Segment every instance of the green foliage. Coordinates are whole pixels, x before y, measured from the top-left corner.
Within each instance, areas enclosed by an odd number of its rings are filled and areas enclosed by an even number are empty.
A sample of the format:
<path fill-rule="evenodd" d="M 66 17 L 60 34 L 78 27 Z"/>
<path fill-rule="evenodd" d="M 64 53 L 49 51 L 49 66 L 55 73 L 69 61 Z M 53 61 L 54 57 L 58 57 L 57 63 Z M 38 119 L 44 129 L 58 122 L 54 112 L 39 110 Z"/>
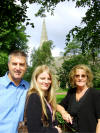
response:
<path fill-rule="evenodd" d="M 38 50 L 35 49 L 31 52 L 33 52 L 31 56 L 31 63 L 32 65 L 28 68 L 25 78 L 26 79 L 29 81 L 30 81 L 31 76 L 34 70 L 37 66 L 45 64 L 50 66 L 52 63 L 53 59 L 52 55 L 51 50 L 53 47 L 52 41 L 46 41 L 48 42 L 44 42 L 42 45 L 42 47 L 37 49 Z"/>
<path fill-rule="evenodd" d="M 100 63 L 98 62 L 94 65 L 95 64 L 91 65 L 91 68 L 93 72 L 94 77 L 93 84 L 95 88 L 100 88 Z"/>
<path fill-rule="evenodd" d="M 2 51 L 11 52 L 13 50 L 18 49 L 22 50 L 27 51 L 28 46 L 26 44 L 28 40 L 27 37 L 28 37 L 25 33 L 25 26 L 19 25 L 21 26 L 14 28 L 16 29 L 11 30 L 7 30 L 0 33 L 0 39 L 2 39 L 2 41 L 0 43 L 0 49 L 2 49 Z"/>
<path fill-rule="evenodd" d="M 65 122 L 62 117 L 60 113 L 58 112 L 56 112 L 57 120 L 58 120 L 58 124 L 62 126 L 61 127 L 63 128 L 64 131 L 65 126 Z"/>
<path fill-rule="evenodd" d="M 24 78 L 24 80 L 28 81 L 30 83 L 32 75 L 33 70 L 31 66 L 28 66 L 27 71 L 25 74 L 23 78 Z"/>
<path fill-rule="evenodd" d="M 5 73 L 6 70 L 7 72 L 7 58 L 9 53 L 14 50 L 19 49 L 24 51 L 27 52 L 28 46 L 26 44 L 28 40 L 27 39 L 28 36 L 25 33 L 25 26 L 24 26 L 20 23 L 23 23 L 27 17 L 26 14 L 26 5 L 24 4 L 25 5 L 20 5 L 16 4 L 16 0 L 1 0 L 0 3 L 0 10 L 1 8 L 0 14 L 0 53 L 4 53 L 2 55 L 0 54 L 0 77 L 1 76 Z M 2 65 L 4 64 L 5 64 L 3 68 Z M 6 57 L 4 56 L 7 55 Z"/>
<path fill-rule="evenodd" d="M 23 17 L 25 14 L 22 15 L 22 14 L 25 10 L 25 7 L 23 10 L 21 6 L 17 5 L 16 5 L 14 0 L 13 1 L 11 0 L 1 0 L 0 3 L 0 10 L 1 8 L 0 15 L 0 76 L 3 76 L 4 74 L 8 69 L 7 65 L 8 55 L 11 51 L 16 49 L 20 49 L 26 52 L 28 47 L 27 46 L 26 44 L 28 40 L 27 39 L 27 35 L 25 33 L 25 26 L 23 26 L 22 27 L 21 22 L 24 22 L 24 17 Z"/>
<path fill-rule="evenodd" d="M 28 36 L 25 34 L 25 27 L 21 25 L 20 27 L 15 27 L 17 28 L 12 30 L 14 31 L 10 30 L 6 30 L 2 32 L 0 32 L 0 39 L 3 41 L 0 41 L 0 76 L 3 76 L 6 71 L 8 70 L 7 66 L 8 54 L 12 51 L 17 49 L 21 50 L 25 52 L 27 52 L 28 48 L 28 46 L 26 44 L 28 40 L 27 39 Z M 4 66 L 4 67 L 1 66 L 5 65 Z"/>
<path fill-rule="evenodd" d="M 92 55 L 92 59 L 94 63 L 95 61 L 95 59 L 98 55 L 100 51 L 100 1 L 98 0 L 84 0 L 86 1 L 80 0 L 81 1 L 77 1 L 76 4 L 77 7 L 84 6 L 89 6 L 87 12 L 86 11 L 86 16 L 82 18 L 82 23 L 86 26 L 80 27 L 75 26 L 72 30 L 71 29 L 69 33 L 66 37 L 66 41 L 67 39 L 66 45 L 68 45 L 68 43 L 72 37 L 73 35 L 73 39 L 75 37 L 82 43 L 81 45 L 82 53 L 85 54 Z"/>
<path fill-rule="evenodd" d="M 60 113 L 58 112 L 56 112 L 56 116 L 58 121 L 58 124 L 61 128 L 64 133 L 68 133 L 77 132 L 72 128 L 71 127 L 72 132 L 69 132 L 68 129 L 70 129 L 70 128 L 65 120 L 64 121 Z"/>
<path fill-rule="evenodd" d="M 67 36 L 66 40 L 69 41 L 70 41 L 70 37 L 75 36 L 82 43 L 81 47 L 82 51 L 84 54 L 88 52 L 90 55 L 91 53 L 94 61 L 97 54 L 98 56 L 98 49 L 100 49 L 100 44 L 99 46 L 100 38 L 100 16 L 100 1 L 98 0 L 71 0 L 76 2 L 76 7 L 83 7 L 88 6 L 88 9 L 86 13 L 86 17 L 82 18 L 82 23 L 86 26 L 81 27 L 77 27 L 77 26 L 71 30 Z M 26 22 L 26 25 L 31 24 L 34 28 L 34 24 L 32 23 L 30 23 L 30 18 L 29 20 L 26 14 L 27 8 L 28 8 L 26 3 L 29 2 L 30 4 L 35 3 L 39 4 L 40 6 L 40 7 L 39 11 L 34 15 L 39 16 L 45 16 L 45 11 L 51 11 L 51 14 L 53 14 L 53 12 L 57 4 L 61 2 L 68 1 L 72 1 L 70 0 L 19 0 L 21 4 L 19 6 L 16 2 L 16 0 L 1 0 L 0 3 L 0 10 L 1 8 L 0 17 L 0 28 L 1 34 L 7 33 L 11 31 L 12 32 L 16 27 L 20 27 L 17 25 L 24 22 Z M 6 39 L 7 35 L 10 35 L 8 34 L 3 36 L 2 35 L 2 39 L 0 36 L 0 40 L 5 39 Z M 67 42 L 66 43 L 67 45 Z M 4 43 L 3 44 L 4 46 Z M 9 45 L 8 46 L 9 48 Z"/>
<path fill-rule="evenodd" d="M 65 48 L 64 56 L 68 55 L 72 56 L 70 55 L 75 55 L 83 53 L 82 52 L 81 47 L 81 43 L 75 38 L 70 42 L 69 42 L 67 46 Z"/>
<path fill-rule="evenodd" d="M 32 67 L 33 68 L 37 67 L 39 65 L 45 64 L 50 65 L 50 64 L 53 59 L 51 52 L 52 46 L 52 41 L 48 41 L 43 43 L 42 47 L 41 47 L 36 50 L 34 49 L 33 53 L 31 57 Z"/>
<path fill-rule="evenodd" d="M 8 69 L 8 65 L 7 64 L 8 60 L 8 56 L 7 53 L 0 52 L 0 76 L 4 75 Z"/>
<path fill-rule="evenodd" d="M 60 102 L 65 96 L 65 94 L 59 94 L 61 95 L 56 95 L 56 97 L 57 103 L 61 103 Z"/>
<path fill-rule="evenodd" d="M 7 58 L 4 57 L 5 53 L 8 55 L 10 51 L 14 50 L 15 49 L 22 49 L 27 52 L 27 47 L 26 45 L 27 41 L 27 37 L 24 31 L 26 30 L 24 28 L 21 24 L 26 21 L 26 25 L 30 24 L 34 28 L 34 24 L 30 22 L 26 14 L 27 8 L 28 8 L 26 3 L 29 2 L 30 4 L 35 3 L 40 4 L 40 8 L 38 12 L 34 15 L 39 16 L 45 16 L 45 11 L 51 11 L 51 15 L 53 12 L 57 4 L 61 2 L 68 1 L 75 1 L 76 3 L 76 7 L 83 7 L 88 6 L 88 9 L 84 18 L 82 18 L 83 27 L 79 27 L 75 26 L 69 33 L 66 37 L 66 46 L 69 45 L 69 49 L 66 49 L 66 52 L 68 52 L 73 49 L 73 51 L 70 51 L 77 55 L 77 49 L 76 42 L 73 42 L 69 43 L 70 39 L 75 38 L 80 42 L 82 42 L 80 44 L 81 50 L 84 55 L 88 55 L 88 57 L 92 57 L 93 64 L 94 63 L 96 63 L 96 56 L 97 58 L 100 52 L 100 0 L 18 0 L 22 3 L 20 5 L 16 4 L 16 0 L 1 0 L 0 3 L 0 10 L 1 8 L 0 15 L 0 52 L 3 51 L 2 57 L 1 55 L 0 58 L 0 62 L 1 62 L 0 66 L 2 70 L 0 71 L 4 73 L 5 70 L 2 69 L 2 64 L 4 64 L 1 60 L 5 60 L 5 65 L 7 62 Z M 52 58 L 51 57 L 50 51 L 49 50 L 45 57 L 42 53 L 44 51 L 37 50 L 39 51 L 34 50 L 34 54 L 32 56 L 32 68 L 33 68 L 40 64 L 45 63 L 49 64 Z M 59 73 L 61 82 L 61 87 L 65 87 L 66 80 L 68 83 L 68 71 L 67 73 L 64 67 L 69 65 L 66 69 L 72 68 L 70 64 L 71 63 L 72 63 L 72 67 L 75 64 L 79 63 L 84 63 L 83 58 L 84 57 L 80 58 L 77 58 L 81 60 L 81 61 L 76 60 L 76 63 L 75 63 L 74 62 L 72 58 L 68 61 L 69 64 L 65 63 L 62 65 L 62 69 L 60 69 L 58 73 Z M 99 77 L 97 81 L 96 79 L 96 84 L 99 83 Z M 31 72 L 32 69 L 27 70 Z M 50 55 L 50 58 L 46 58 Z M 44 50 L 46 51 L 45 47 Z M 40 58 L 41 60 L 38 59 Z M 75 58 L 76 59 L 76 55 Z"/>
<path fill-rule="evenodd" d="M 0 10 L 1 8 L 0 17 L 0 49 L 1 49 L 9 53 L 11 51 L 15 49 L 20 49 L 22 47 L 23 50 L 22 43 L 23 43 L 23 44 L 28 41 L 23 39 L 25 39 L 27 37 L 24 32 L 25 31 L 25 27 L 21 25 L 22 21 L 23 23 L 25 19 L 24 18 L 26 17 L 25 14 L 26 9 L 24 5 L 22 6 L 18 6 L 20 5 L 15 4 L 15 0 L 11 1 L 13 0 L 1 0 L 0 3 Z M 23 42 L 22 41 L 24 41 L 24 43 Z"/>

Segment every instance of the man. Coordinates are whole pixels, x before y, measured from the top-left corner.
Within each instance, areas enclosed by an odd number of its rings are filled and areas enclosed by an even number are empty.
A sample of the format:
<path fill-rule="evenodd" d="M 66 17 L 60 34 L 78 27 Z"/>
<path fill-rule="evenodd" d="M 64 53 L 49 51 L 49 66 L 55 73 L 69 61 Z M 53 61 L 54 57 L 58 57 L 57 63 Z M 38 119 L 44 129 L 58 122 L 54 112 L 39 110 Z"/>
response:
<path fill-rule="evenodd" d="M 4 75 L 6 76 L 0 77 L 0 133 L 17 133 L 18 123 L 21 121 L 23 121 L 24 108 L 26 96 L 27 91 L 29 87 L 29 83 L 26 81 L 22 79 L 26 71 L 27 67 L 27 57 L 25 53 L 20 51 L 14 51 L 9 55 L 8 60 L 8 67 L 9 71 Z"/>

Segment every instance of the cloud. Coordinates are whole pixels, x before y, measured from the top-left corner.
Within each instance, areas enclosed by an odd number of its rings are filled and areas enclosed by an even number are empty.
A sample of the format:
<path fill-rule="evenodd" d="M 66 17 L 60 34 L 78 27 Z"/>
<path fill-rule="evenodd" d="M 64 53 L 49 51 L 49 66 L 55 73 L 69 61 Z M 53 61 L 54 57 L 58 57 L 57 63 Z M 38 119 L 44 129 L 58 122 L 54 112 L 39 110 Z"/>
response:
<path fill-rule="evenodd" d="M 39 45 L 36 40 L 32 40 L 30 38 L 27 44 L 29 48 L 28 53 L 28 63 L 30 66 L 30 61 L 32 52 L 35 47 L 36 50 L 39 46 Z"/>
<path fill-rule="evenodd" d="M 52 51 L 52 55 L 53 57 L 57 57 L 60 56 L 61 52 L 64 52 L 64 50 L 59 48 L 54 48 Z"/>
<path fill-rule="evenodd" d="M 81 22 L 82 17 L 85 16 L 86 8 L 75 8 L 75 4 L 74 2 L 70 2 L 66 1 L 64 2 L 60 2 L 56 7 L 54 12 L 54 16 L 51 16 L 50 13 L 47 13 L 47 17 L 45 19 L 46 23 L 46 27 L 48 36 L 48 40 L 52 40 L 55 47 L 52 52 L 54 56 L 59 55 L 61 50 L 62 51 L 65 47 L 66 46 L 65 43 L 66 35 L 69 31 L 70 30 L 75 26 L 79 26 Z M 36 27 L 32 28 L 29 26 L 28 26 L 26 31 L 28 35 L 30 35 L 31 36 L 29 40 L 30 41 L 29 45 L 32 46 L 38 47 L 40 44 L 40 39 L 41 35 L 42 27 L 43 18 L 37 17 L 34 16 L 34 13 L 36 13 L 40 6 L 36 4 L 31 4 L 33 5 L 29 5 L 29 10 L 28 8 L 27 14 L 31 20 L 31 22 L 33 22 L 35 26 Z"/>

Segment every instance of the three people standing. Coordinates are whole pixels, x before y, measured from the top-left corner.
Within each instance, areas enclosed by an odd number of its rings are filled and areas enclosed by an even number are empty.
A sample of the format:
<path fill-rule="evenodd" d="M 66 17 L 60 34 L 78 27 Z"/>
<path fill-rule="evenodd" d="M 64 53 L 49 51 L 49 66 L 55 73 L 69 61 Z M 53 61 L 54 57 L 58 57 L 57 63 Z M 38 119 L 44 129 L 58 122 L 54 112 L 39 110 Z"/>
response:
<path fill-rule="evenodd" d="M 70 72 L 69 77 L 71 88 L 68 92 L 66 96 L 61 102 L 58 106 L 56 103 L 55 90 L 55 84 L 52 73 L 48 67 L 48 66 L 44 65 L 37 67 L 33 73 L 31 81 L 31 85 L 29 91 L 28 90 L 29 86 L 28 82 L 22 79 L 26 71 L 27 67 L 27 57 L 25 53 L 20 51 L 13 51 L 9 56 L 8 65 L 9 71 L 2 77 L 0 77 L 0 129 L 0 133 L 17 133 L 18 123 L 22 121 L 23 121 L 24 108 L 26 96 L 27 91 L 28 91 L 28 95 L 29 97 L 26 112 L 27 120 L 28 133 L 34 133 L 38 132 L 43 133 L 62 133 L 61 129 L 57 126 L 56 115 L 55 117 L 56 110 L 61 113 L 61 114 L 63 118 L 69 125 L 69 127 L 73 128 L 79 133 L 100 133 L 100 92 L 92 87 L 92 83 L 93 77 L 91 70 L 85 65 L 75 65 Z"/>

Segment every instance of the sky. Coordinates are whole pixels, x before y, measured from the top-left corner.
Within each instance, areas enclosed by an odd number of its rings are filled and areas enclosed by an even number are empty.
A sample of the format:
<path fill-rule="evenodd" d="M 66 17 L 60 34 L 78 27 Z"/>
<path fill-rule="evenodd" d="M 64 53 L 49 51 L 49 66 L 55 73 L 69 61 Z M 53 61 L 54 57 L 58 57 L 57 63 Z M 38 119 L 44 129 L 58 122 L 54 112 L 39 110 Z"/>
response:
<path fill-rule="evenodd" d="M 55 46 L 52 51 L 52 55 L 55 57 L 60 55 L 60 52 L 63 52 L 66 45 L 65 43 L 66 35 L 70 30 L 76 26 L 81 26 L 81 21 L 83 16 L 84 18 L 85 14 L 86 10 L 87 12 L 87 8 L 81 8 L 83 7 L 77 8 L 75 8 L 75 4 L 74 2 L 70 2 L 64 1 L 66 2 L 62 2 L 57 5 L 54 11 L 54 15 L 52 17 L 50 13 L 46 13 L 47 17 L 45 19 L 46 27 L 48 38 L 48 40 L 52 40 L 53 41 L 53 45 Z M 31 18 L 31 22 L 33 22 L 35 27 L 33 29 L 31 26 L 27 26 L 26 33 L 31 36 L 29 39 L 28 45 L 30 49 L 29 52 L 29 53 L 31 52 L 33 48 L 38 48 L 40 44 L 40 41 L 42 29 L 43 18 L 39 17 L 35 17 L 35 15 L 34 15 L 37 11 L 39 9 L 39 5 L 35 4 L 31 4 L 33 5 L 28 5 L 27 15 L 30 20 Z"/>

